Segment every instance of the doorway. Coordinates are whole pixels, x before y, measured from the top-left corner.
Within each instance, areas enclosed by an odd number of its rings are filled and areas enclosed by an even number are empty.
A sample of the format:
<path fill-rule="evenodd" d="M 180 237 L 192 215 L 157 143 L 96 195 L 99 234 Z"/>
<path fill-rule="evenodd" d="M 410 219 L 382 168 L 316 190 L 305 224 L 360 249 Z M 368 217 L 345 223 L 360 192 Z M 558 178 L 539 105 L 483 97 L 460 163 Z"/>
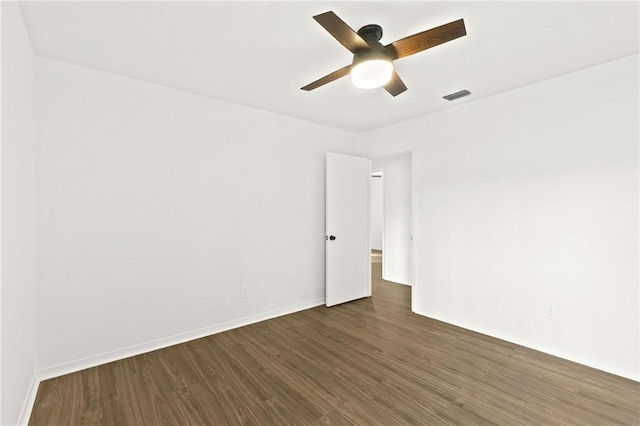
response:
<path fill-rule="evenodd" d="M 372 158 L 370 190 L 370 233 L 372 288 L 375 297 L 376 290 L 386 285 L 400 284 L 404 286 L 411 286 L 412 253 L 412 187 L 411 152 Z M 410 289 L 405 289 L 407 294 L 411 293 Z"/>

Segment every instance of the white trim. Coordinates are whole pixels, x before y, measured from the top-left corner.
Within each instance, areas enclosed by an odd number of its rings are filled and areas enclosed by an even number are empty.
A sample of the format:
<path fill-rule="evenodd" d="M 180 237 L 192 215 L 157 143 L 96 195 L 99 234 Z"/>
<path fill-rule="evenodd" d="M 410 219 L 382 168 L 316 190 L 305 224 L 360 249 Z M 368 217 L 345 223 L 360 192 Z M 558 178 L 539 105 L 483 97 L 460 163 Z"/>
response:
<path fill-rule="evenodd" d="M 383 274 L 383 280 L 396 284 L 407 286 L 410 286 L 411 288 L 412 284 L 410 283 L 401 281 L 393 280 L 386 279 Z"/>
<path fill-rule="evenodd" d="M 109 352 L 49 367 L 36 371 L 37 379 L 41 381 L 115 361 L 197 339 L 244 326 L 270 319 L 319 306 L 325 303 L 324 297 L 322 298 L 289 306 L 258 314 L 201 328 L 148 342 Z"/>
<path fill-rule="evenodd" d="M 410 186 L 409 190 L 410 194 L 410 224 L 409 222 L 410 234 L 409 271 L 409 282 L 401 281 L 394 279 L 388 279 L 385 273 L 385 239 L 387 200 L 387 189 L 386 170 L 384 165 L 377 167 L 371 169 L 371 173 L 382 172 L 383 186 L 383 209 L 382 242 L 382 257 L 381 274 L 383 280 L 403 285 L 409 286 L 413 288 L 415 284 L 415 274 L 414 270 L 416 263 L 415 264 L 414 241 L 415 237 L 414 216 L 414 180 L 413 149 L 406 150 L 373 156 L 368 157 L 371 163 L 375 160 L 382 160 L 389 158 L 400 156 L 409 155 L 411 160 Z M 413 290 L 411 300 L 414 301 Z"/>
<path fill-rule="evenodd" d="M 368 260 L 367 265 L 367 269 L 368 297 L 372 297 L 372 286 L 371 255 L 372 251 L 371 242 L 371 214 L 372 216 L 371 202 L 372 170 L 372 160 L 365 157 L 361 157 L 367 159 L 368 163 L 367 190 L 367 251 L 366 255 Z"/>
<path fill-rule="evenodd" d="M 40 381 L 36 373 L 32 378 L 30 386 L 28 392 L 18 419 L 18 425 L 23 426 L 29 425 L 28 424 L 35 401 Z"/>
<path fill-rule="evenodd" d="M 31 385 L 22 409 L 18 425 L 27 425 L 31 416 L 40 382 L 46 380 L 115 361 L 190 341 L 222 332 L 297 312 L 324 305 L 325 299 L 321 298 L 293 305 L 242 318 L 213 325 L 144 343 L 113 351 L 37 370 L 32 379 Z"/>
<path fill-rule="evenodd" d="M 406 154 L 412 154 L 413 150 L 413 148 L 409 148 L 411 149 L 407 149 L 399 151 L 391 151 L 387 153 L 370 156 L 367 157 L 371 160 L 373 160 L 382 159 L 388 157 L 400 156 Z"/>
<path fill-rule="evenodd" d="M 19 425 L 27 425 L 31 415 L 40 382 L 49 379 L 115 361 L 149 352 L 244 326 L 323 305 L 326 301 L 322 298 L 234 320 L 206 327 L 126 348 L 38 370 L 32 379 L 30 387 L 19 418 Z M 517 344 L 609 373 L 640 382 L 640 375 L 635 376 L 627 372 L 606 366 L 595 362 L 561 354 L 551 350 L 516 339 L 508 338 L 497 333 L 490 332 L 455 321 L 448 320 L 441 316 L 425 314 L 426 310 L 414 305 L 412 311 L 417 314 L 486 335 Z"/>
<path fill-rule="evenodd" d="M 382 276 L 384 280 L 384 257 L 385 247 L 384 243 L 385 239 L 384 226 L 385 195 L 385 167 L 383 166 L 374 168 L 372 167 L 371 168 L 371 174 L 378 173 L 382 173 L 380 179 L 382 179 L 382 221 L 381 244 L 381 249 L 382 253 L 381 266 Z M 371 191 L 370 189 L 369 198 L 369 243 L 371 247 L 371 218 L 373 211 L 371 207 L 372 202 Z M 369 158 L 370 165 L 373 166 L 373 160 Z M 370 280 L 371 282 L 371 275 Z M 371 181 L 370 184 L 371 187 Z"/>
<path fill-rule="evenodd" d="M 3 123 L 2 106 L 3 102 L 0 102 L 0 241 L 2 241 L 2 197 L 2 151 L 2 133 Z M 1 348 L 4 340 L 1 333 L 2 327 L 2 289 L 3 288 L 2 283 L 2 244 L 0 244 L 0 348 Z M 4 366 L 2 356 L 2 350 L 0 350 L 0 422 L 2 422 L 3 415 L 2 402 L 2 387 L 4 370 Z M 2 68 L 0 65 L 0 94 L 5 92 L 2 92 Z M 2 12 L 3 6 L 0 2 L 0 22 L 2 22 Z M 2 35 L 0 32 L 0 42 L 2 41 Z M 2 49 L 2 42 L 0 45 L 0 54 Z"/>
<path fill-rule="evenodd" d="M 377 168 L 377 169 L 382 171 L 382 228 L 381 245 L 382 249 L 381 268 L 381 276 L 384 281 L 385 278 L 385 269 L 386 249 L 385 244 L 386 238 L 386 210 L 387 212 L 386 197 L 387 176 L 385 166 L 382 166 Z M 370 159 L 370 162 L 373 166 L 373 159 Z M 369 203 L 371 206 L 371 199 Z"/>
<path fill-rule="evenodd" d="M 414 305 L 411 310 L 417 314 L 475 332 L 516 344 L 573 362 L 608 373 L 635 381 L 640 383 L 640 372 L 634 373 L 624 366 L 614 366 L 608 363 L 560 352 L 556 350 L 534 343 L 511 336 L 507 336 L 499 333 L 462 322 L 457 321 L 438 314 L 426 313 L 429 311 Z"/>

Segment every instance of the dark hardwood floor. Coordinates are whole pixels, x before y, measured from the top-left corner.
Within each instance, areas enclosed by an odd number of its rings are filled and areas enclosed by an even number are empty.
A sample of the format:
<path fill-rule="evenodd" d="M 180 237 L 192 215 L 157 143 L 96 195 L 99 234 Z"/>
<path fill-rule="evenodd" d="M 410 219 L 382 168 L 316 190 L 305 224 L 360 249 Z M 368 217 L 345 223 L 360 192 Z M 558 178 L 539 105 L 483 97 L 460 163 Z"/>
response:
<path fill-rule="evenodd" d="M 410 310 L 410 288 L 380 280 L 380 263 L 373 263 L 373 297 L 329 308 L 319 307 L 45 381 L 40 386 L 29 425 L 164 425 L 215 425 L 238 424 L 271 425 L 297 424 L 468 425 L 640 425 L 640 384 L 516 345 L 413 314 Z"/>

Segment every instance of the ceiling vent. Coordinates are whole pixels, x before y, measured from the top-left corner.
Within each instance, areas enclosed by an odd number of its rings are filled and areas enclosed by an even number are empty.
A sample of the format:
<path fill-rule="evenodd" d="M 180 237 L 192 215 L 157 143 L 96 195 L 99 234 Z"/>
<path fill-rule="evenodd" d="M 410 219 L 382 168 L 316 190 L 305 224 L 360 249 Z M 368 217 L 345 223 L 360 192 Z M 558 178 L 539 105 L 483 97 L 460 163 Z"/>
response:
<path fill-rule="evenodd" d="M 444 96 L 443 98 L 449 101 L 451 101 L 467 96 L 471 94 L 472 93 L 465 89 L 460 91 Z"/>

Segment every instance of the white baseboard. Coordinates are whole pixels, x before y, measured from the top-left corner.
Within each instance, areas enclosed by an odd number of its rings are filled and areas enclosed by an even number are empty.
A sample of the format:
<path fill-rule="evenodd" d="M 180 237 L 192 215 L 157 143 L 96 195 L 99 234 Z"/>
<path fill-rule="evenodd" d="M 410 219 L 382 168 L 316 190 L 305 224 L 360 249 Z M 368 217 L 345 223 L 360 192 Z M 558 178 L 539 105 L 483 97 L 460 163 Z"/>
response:
<path fill-rule="evenodd" d="M 137 355 L 204 337 L 251 324 L 319 306 L 325 303 L 325 299 L 317 299 L 312 301 L 302 303 L 214 325 L 113 351 L 61 364 L 36 371 L 21 413 L 19 425 L 24 425 L 28 423 L 35 400 L 39 384 L 41 381 Z M 636 381 L 640 381 L 640 376 L 608 366 L 603 366 L 596 362 L 562 354 L 548 348 L 544 348 L 509 336 L 505 336 L 470 325 L 451 320 L 440 316 L 428 314 L 426 310 L 413 306 L 413 312 L 420 315 L 503 340 L 536 350 L 606 372 Z"/>
<path fill-rule="evenodd" d="M 69 362 L 45 368 L 37 371 L 36 373 L 39 380 L 45 380 L 111 362 L 193 340 L 255 323 L 315 307 L 325 303 L 324 298 L 288 306 L 270 311 L 213 325 L 144 343 Z"/>
<path fill-rule="evenodd" d="M 487 330 L 473 325 L 450 319 L 438 314 L 434 315 L 427 310 L 417 306 L 413 306 L 412 311 L 417 314 L 462 328 L 512 343 L 554 356 L 605 372 L 635 381 L 640 383 L 640 373 L 634 373 L 625 368 L 608 365 L 604 363 L 571 354 L 562 353 L 550 348 L 536 344 L 511 336 L 504 335 L 491 330 Z"/>
<path fill-rule="evenodd" d="M 322 298 L 273 310 L 266 312 L 213 325 L 144 343 L 57 365 L 38 370 L 35 373 L 20 416 L 19 425 L 27 425 L 31 415 L 40 382 L 49 379 L 115 361 L 182 343 L 248 325 L 319 306 L 325 303 L 326 299 Z"/>
<path fill-rule="evenodd" d="M 411 283 L 402 281 L 395 280 L 393 279 L 389 279 L 383 275 L 382 278 L 383 280 L 388 281 L 393 283 L 398 284 L 409 286 L 411 286 Z"/>
<path fill-rule="evenodd" d="M 30 386 L 19 417 L 18 424 L 20 426 L 24 426 L 28 425 L 31 414 L 35 401 L 40 381 L 36 373 L 32 378 Z"/>

